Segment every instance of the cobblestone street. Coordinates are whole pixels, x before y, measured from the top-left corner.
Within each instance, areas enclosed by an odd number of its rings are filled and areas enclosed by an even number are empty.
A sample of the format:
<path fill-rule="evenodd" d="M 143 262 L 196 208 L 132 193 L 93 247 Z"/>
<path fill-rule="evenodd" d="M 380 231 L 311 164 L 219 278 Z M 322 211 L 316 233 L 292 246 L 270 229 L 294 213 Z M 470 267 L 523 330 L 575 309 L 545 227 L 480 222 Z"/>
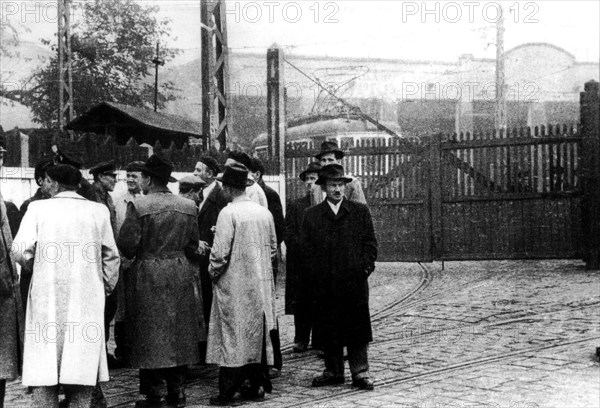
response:
<path fill-rule="evenodd" d="M 600 344 L 600 271 L 585 271 L 583 263 L 576 261 L 488 261 L 484 262 L 455 262 L 440 264 L 379 263 L 371 278 L 371 308 L 374 336 L 369 355 L 372 376 L 375 380 L 375 391 L 354 391 L 350 384 L 350 373 L 346 371 L 346 385 L 312 389 L 310 380 L 322 370 L 323 363 L 312 350 L 302 354 L 292 354 L 291 347 L 294 333 L 292 316 L 280 316 L 284 367 L 281 376 L 273 381 L 274 390 L 263 402 L 247 404 L 264 407 L 407 407 L 423 408 L 492 407 L 496 408 L 573 407 L 600 407 L 600 366 L 595 360 L 595 350 Z M 110 407 L 132 407 L 139 396 L 137 370 L 113 370 L 111 381 L 103 387 Z M 207 406 L 209 397 L 217 392 L 217 367 L 204 367 L 196 370 L 197 378 L 190 382 L 187 391 L 189 408 Z M 29 397 L 18 381 L 8 385 L 6 404 L 8 408 L 29 406 Z M 283 311 L 283 282 L 278 283 L 278 310 Z"/>

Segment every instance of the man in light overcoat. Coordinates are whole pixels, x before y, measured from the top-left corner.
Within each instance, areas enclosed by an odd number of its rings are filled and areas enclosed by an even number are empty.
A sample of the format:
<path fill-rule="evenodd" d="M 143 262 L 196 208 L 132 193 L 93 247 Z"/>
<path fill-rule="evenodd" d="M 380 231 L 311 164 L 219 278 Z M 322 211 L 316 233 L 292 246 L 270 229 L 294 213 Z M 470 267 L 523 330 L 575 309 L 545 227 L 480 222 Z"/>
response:
<path fill-rule="evenodd" d="M 56 165 L 46 169 L 46 177 L 51 185 L 50 190 L 51 198 L 32 202 L 29 206 L 13 245 L 12 252 L 18 262 L 33 271 L 27 309 L 24 352 L 23 385 L 33 387 L 34 407 L 58 407 L 58 384 L 64 385 L 68 406 L 89 407 L 93 388 L 99 382 L 109 381 L 104 330 L 104 314 L 105 296 L 113 290 L 117 282 L 120 260 L 114 238 L 108 209 L 103 205 L 87 200 L 75 193 L 81 179 L 81 172 L 70 165 Z"/>
<path fill-rule="evenodd" d="M 241 392 L 245 399 L 263 399 L 265 392 L 271 392 L 271 385 L 267 375 L 267 364 L 273 364 L 273 351 L 268 333 L 276 327 L 272 262 L 277 254 L 277 243 L 273 218 L 268 209 L 252 201 L 246 194 L 246 188 L 252 181 L 248 179 L 248 170 L 244 165 L 234 164 L 226 167 L 223 176 L 219 179 L 223 184 L 223 191 L 231 203 L 220 212 L 216 227 L 216 234 L 210 256 L 209 273 L 213 283 L 213 300 L 208 334 L 207 363 L 219 365 L 219 395 L 210 398 L 211 405 L 227 405 L 235 401 L 236 393 Z M 241 386 L 245 379 L 249 379 L 250 387 L 242 391 Z"/>

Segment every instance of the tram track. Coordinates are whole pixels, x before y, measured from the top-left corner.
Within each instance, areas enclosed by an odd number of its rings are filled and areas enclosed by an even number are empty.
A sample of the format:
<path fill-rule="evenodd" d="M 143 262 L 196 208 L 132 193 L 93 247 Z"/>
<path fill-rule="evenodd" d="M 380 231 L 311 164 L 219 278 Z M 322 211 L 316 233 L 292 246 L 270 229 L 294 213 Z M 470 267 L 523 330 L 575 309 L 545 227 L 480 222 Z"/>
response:
<path fill-rule="evenodd" d="M 495 363 L 505 361 L 529 353 L 537 353 L 541 351 L 568 346 L 600 339 L 600 335 L 591 337 L 541 346 L 532 347 L 525 349 L 492 356 L 473 359 L 461 362 L 444 367 L 410 375 L 390 378 L 377 379 L 376 384 L 377 388 L 388 387 L 411 381 L 428 376 L 451 373 L 460 370 L 479 366 L 491 363 Z M 288 408 L 295 407 L 313 407 L 351 395 L 364 393 L 364 391 L 356 389 L 347 389 L 335 394 L 313 399 L 310 401 L 287 405 Z"/>

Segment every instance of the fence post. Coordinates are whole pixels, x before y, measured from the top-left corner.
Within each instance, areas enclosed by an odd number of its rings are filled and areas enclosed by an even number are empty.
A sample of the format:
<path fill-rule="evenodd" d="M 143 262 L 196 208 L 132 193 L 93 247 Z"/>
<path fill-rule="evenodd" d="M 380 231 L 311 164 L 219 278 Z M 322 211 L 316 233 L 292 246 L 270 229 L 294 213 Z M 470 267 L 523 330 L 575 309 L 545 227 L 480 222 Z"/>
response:
<path fill-rule="evenodd" d="M 430 208 L 431 232 L 431 255 L 434 260 L 440 260 L 443 256 L 442 211 L 442 196 L 441 179 L 442 175 L 441 168 L 441 145 L 442 135 L 438 134 L 433 137 L 429 143 L 429 162 L 430 170 L 429 174 Z"/>
<path fill-rule="evenodd" d="M 593 80 L 586 83 L 584 90 L 580 95 L 580 117 L 582 137 L 581 160 L 581 182 L 583 194 L 582 205 L 582 219 L 584 259 L 586 263 L 586 269 L 600 269 L 600 130 L 599 126 L 600 112 L 600 90 L 598 82 Z"/>

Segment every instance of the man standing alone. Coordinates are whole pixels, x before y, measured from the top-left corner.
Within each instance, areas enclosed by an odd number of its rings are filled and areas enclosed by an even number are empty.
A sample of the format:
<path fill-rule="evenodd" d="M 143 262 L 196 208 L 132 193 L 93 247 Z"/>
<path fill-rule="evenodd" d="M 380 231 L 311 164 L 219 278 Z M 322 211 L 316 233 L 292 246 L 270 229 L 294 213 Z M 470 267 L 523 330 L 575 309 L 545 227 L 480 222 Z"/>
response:
<path fill-rule="evenodd" d="M 273 364 L 273 351 L 267 333 L 275 327 L 274 286 L 272 271 L 272 261 L 278 252 L 273 218 L 267 208 L 263 207 L 249 199 L 246 194 L 246 187 L 253 182 L 248 179 L 248 169 L 241 165 L 226 166 L 221 180 L 225 196 L 232 202 L 222 210 L 218 218 L 214 243 L 211 253 L 209 271 L 213 284 L 214 294 L 208 336 L 207 363 L 219 364 L 219 395 L 210 399 L 211 405 L 228 405 L 235 400 L 236 393 L 242 391 L 242 396 L 249 399 L 264 399 L 264 393 L 272 391 L 267 375 L 266 364 Z M 245 379 L 249 380 L 251 387 L 243 392 L 240 387 Z"/>
<path fill-rule="evenodd" d="M 165 380 L 167 384 L 167 403 L 176 407 L 185 407 L 184 383 L 188 365 L 199 363 L 200 357 L 199 342 L 204 338 L 203 327 L 203 316 L 198 314 L 199 307 L 194 268 L 189 259 L 193 258 L 198 247 L 198 236 L 197 209 L 193 201 L 173 195 L 166 184 L 177 181 L 171 176 L 173 166 L 169 161 L 153 154 L 143 166 L 140 187 L 145 195 L 128 204 L 126 218 L 119 233 L 118 244 L 124 256 L 136 259 L 125 283 L 127 303 L 126 317 L 131 347 L 130 363 L 132 367 L 140 369 L 140 393 L 146 397 L 136 403 L 136 407 L 153 407 L 162 404 L 162 387 Z"/>
<path fill-rule="evenodd" d="M 321 203 L 306 210 L 301 231 L 304 252 L 315 289 L 316 317 L 318 326 L 321 332 L 325 355 L 325 369 L 322 375 L 314 378 L 312 385 L 316 387 L 344 383 L 343 346 L 347 347 L 353 386 L 371 391 L 374 386 L 369 376 L 368 355 L 368 343 L 372 341 L 372 335 L 368 299 L 368 277 L 374 271 L 377 254 L 377 245 L 370 213 L 366 205 L 346 199 L 344 195 L 344 186 L 352 180 L 345 176 L 343 166 L 336 164 L 323 166 L 317 182 L 326 193 L 326 200 Z"/>

